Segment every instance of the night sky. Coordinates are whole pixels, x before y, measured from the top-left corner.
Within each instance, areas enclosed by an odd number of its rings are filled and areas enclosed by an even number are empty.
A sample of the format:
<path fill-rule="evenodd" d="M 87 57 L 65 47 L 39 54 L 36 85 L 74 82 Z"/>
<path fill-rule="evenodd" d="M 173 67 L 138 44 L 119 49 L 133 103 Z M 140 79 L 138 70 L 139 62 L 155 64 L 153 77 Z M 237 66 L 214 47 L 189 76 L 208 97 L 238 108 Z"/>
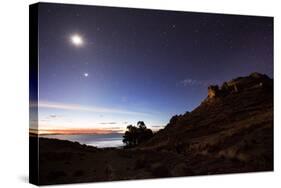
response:
<path fill-rule="evenodd" d="M 239 76 L 244 76 L 254 72 L 261 72 L 273 77 L 273 19 L 269 17 L 236 16 L 217 14 L 208 14 L 166 11 L 69 5 L 53 4 L 40 4 L 39 9 L 39 125 L 41 129 L 82 129 L 86 128 L 114 132 L 122 132 L 128 124 L 135 124 L 140 120 L 144 121 L 149 128 L 156 129 L 167 124 L 171 116 L 193 110 L 207 95 L 207 87 L 211 84 L 218 84 Z"/>

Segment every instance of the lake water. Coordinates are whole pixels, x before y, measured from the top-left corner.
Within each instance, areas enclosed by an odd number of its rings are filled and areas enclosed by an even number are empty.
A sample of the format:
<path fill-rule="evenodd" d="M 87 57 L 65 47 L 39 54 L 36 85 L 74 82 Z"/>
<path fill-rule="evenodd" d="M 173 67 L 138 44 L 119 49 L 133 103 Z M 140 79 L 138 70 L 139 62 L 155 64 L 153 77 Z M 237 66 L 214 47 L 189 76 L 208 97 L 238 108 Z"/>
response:
<path fill-rule="evenodd" d="M 117 147 L 124 146 L 123 141 L 122 143 L 123 135 L 124 134 L 120 134 L 117 133 L 113 134 L 88 134 L 68 135 L 43 135 L 40 137 L 49 138 L 53 138 L 63 140 L 67 140 L 75 142 L 79 142 L 80 144 L 84 144 L 101 148 L 110 147 Z"/>

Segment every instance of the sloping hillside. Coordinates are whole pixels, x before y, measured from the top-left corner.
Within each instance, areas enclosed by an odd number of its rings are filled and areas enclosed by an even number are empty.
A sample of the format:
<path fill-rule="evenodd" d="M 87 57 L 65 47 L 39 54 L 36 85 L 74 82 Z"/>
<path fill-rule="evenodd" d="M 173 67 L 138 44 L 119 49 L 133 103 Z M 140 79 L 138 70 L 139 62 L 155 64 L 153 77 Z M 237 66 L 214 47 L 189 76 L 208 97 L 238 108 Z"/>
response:
<path fill-rule="evenodd" d="M 211 85 L 208 89 L 208 96 L 196 109 L 189 113 L 173 117 L 167 127 L 154 136 L 150 141 L 139 147 L 143 149 L 164 150 L 173 151 L 188 156 L 197 156 L 206 157 L 206 159 L 229 159 L 247 163 L 246 166 L 254 170 L 268 170 L 273 169 L 273 80 L 266 76 L 258 73 L 254 73 L 246 77 L 240 77 L 225 83 L 220 87 Z"/>

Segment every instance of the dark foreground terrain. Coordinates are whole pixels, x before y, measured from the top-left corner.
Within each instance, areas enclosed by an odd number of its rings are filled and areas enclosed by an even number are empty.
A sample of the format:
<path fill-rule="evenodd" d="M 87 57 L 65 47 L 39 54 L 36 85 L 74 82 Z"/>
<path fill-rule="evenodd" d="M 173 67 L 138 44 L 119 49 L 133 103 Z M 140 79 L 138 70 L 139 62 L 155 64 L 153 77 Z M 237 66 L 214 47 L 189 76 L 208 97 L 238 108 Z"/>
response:
<path fill-rule="evenodd" d="M 104 181 L 136 179 L 185 176 L 230 173 L 252 172 L 259 171 L 273 171 L 273 80 L 262 74 L 254 73 L 249 76 L 235 79 L 225 83 L 220 87 L 211 85 L 208 89 L 208 97 L 195 109 L 182 115 L 174 116 L 165 128 L 154 135 L 149 141 L 131 149 L 100 149 L 67 141 L 39 138 L 39 184 L 49 184 Z M 30 145 L 36 145 L 37 140 L 36 136 L 30 136 Z"/>

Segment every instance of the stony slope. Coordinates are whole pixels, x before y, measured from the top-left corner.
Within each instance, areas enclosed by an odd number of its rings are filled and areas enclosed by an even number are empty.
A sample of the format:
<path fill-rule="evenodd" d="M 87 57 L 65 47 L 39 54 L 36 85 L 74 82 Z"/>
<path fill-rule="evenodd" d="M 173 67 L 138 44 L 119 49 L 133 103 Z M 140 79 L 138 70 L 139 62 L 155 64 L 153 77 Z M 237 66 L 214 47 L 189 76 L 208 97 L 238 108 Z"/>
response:
<path fill-rule="evenodd" d="M 168 125 L 165 129 L 156 134 L 150 141 L 139 147 L 143 149 L 152 149 L 174 151 L 184 155 L 193 156 L 201 155 L 212 159 L 221 158 L 236 160 L 247 163 L 247 166 L 253 169 L 268 170 L 273 169 L 273 80 L 265 75 L 254 73 L 249 76 L 238 78 L 225 83 L 221 87 L 215 86 L 210 86 L 208 90 L 208 96 L 196 109 L 189 113 L 175 117 Z"/>

